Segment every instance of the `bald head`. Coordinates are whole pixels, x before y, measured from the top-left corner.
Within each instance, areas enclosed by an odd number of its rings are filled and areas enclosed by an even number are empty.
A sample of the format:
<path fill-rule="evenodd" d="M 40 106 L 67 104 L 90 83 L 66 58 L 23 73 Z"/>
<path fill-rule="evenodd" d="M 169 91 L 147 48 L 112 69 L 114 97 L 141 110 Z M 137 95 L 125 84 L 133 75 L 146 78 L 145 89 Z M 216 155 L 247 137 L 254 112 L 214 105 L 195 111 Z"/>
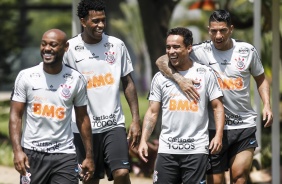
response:
<path fill-rule="evenodd" d="M 52 37 L 58 41 L 58 42 L 62 43 L 66 43 L 67 41 L 67 37 L 66 33 L 59 29 L 51 29 L 49 30 L 44 33 L 42 38 L 48 36 L 48 37 Z"/>
<path fill-rule="evenodd" d="M 50 29 L 44 33 L 42 37 L 40 49 L 41 49 L 41 55 L 45 64 L 51 64 L 62 63 L 64 53 L 67 51 L 68 47 L 67 37 L 66 33 L 58 29 Z"/>

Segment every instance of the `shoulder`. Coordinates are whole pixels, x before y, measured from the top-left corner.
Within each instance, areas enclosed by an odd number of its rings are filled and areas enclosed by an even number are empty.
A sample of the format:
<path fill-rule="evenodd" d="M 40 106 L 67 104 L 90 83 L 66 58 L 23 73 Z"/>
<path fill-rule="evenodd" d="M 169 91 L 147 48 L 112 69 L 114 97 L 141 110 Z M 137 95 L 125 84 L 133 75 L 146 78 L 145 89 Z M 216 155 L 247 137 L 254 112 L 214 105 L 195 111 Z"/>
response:
<path fill-rule="evenodd" d="M 208 72 L 208 73 L 212 71 L 213 70 L 209 67 L 205 65 L 200 63 L 194 62 L 194 65 L 193 66 L 196 71 L 201 73 L 205 72 L 203 73 L 207 72 Z"/>
<path fill-rule="evenodd" d="M 77 35 L 68 40 L 69 43 L 74 43 L 78 42 L 80 34 Z"/>
<path fill-rule="evenodd" d="M 211 50 L 212 46 L 212 42 L 209 40 L 208 40 L 198 43 L 192 45 L 193 52 L 194 51 L 196 51 L 200 49 L 201 48 L 205 50 Z"/>
<path fill-rule="evenodd" d="M 126 46 L 124 42 L 120 39 L 116 37 L 107 35 L 105 34 L 103 37 L 103 43 L 104 47 L 109 48 L 114 47 L 124 49 L 122 48 L 126 48 Z"/>
<path fill-rule="evenodd" d="M 233 43 L 234 43 L 236 48 L 234 49 L 241 55 L 247 55 L 257 50 L 255 48 L 252 44 L 239 40 L 233 39 Z"/>

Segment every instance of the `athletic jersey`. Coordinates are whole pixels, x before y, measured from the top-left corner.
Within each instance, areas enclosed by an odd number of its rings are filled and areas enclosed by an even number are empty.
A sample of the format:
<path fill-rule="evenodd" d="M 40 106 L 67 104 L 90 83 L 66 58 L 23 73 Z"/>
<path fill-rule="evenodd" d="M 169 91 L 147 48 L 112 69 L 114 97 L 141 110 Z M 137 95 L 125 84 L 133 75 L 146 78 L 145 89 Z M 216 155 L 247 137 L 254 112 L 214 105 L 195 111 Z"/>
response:
<path fill-rule="evenodd" d="M 73 106 L 83 106 L 87 105 L 86 86 L 86 81 L 80 73 L 64 65 L 61 72 L 54 75 L 46 73 L 43 69 L 43 65 L 42 61 L 39 65 L 23 70 L 19 73 L 16 79 L 12 99 L 14 101 L 26 103 L 23 119 L 23 124 L 21 144 L 24 148 L 36 151 L 52 153 L 75 153 L 75 147 L 73 143 L 73 134 L 71 128 L 71 115 Z"/>
<path fill-rule="evenodd" d="M 223 92 L 224 97 L 223 102 L 225 109 L 225 125 L 224 129 L 236 129 L 247 128 L 256 126 L 256 120 L 257 114 L 253 109 L 251 105 L 250 96 L 250 80 L 251 76 L 258 76 L 265 72 L 264 71 L 261 61 L 257 52 L 255 48 L 251 45 L 245 42 L 240 42 L 232 39 L 233 43 L 233 47 L 227 51 L 223 51 L 217 50 L 214 46 L 212 41 L 206 41 L 200 44 L 193 46 L 193 51 L 190 55 L 192 59 L 196 61 L 204 64 L 212 68 L 216 72 L 220 86 Z M 213 122 L 211 120 L 210 129 L 215 129 Z M 213 117 L 213 113 L 210 112 L 211 117 Z M 209 118 L 213 120 L 214 118 Z"/>
<path fill-rule="evenodd" d="M 180 71 L 180 74 L 187 78 L 191 76 L 197 82 L 194 86 L 200 95 L 200 101 L 189 101 L 174 82 L 164 76 L 159 72 L 155 75 L 152 81 L 149 96 L 149 101 L 156 101 L 162 103 L 162 120 L 161 131 L 159 139 L 159 146 L 158 153 L 179 154 L 208 154 L 209 139 L 208 136 L 208 109 L 207 111 L 208 102 L 222 96 L 221 90 L 217 82 L 216 77 L 212 70 L 206 66 L 194 62 L 193 67 L 186 71 Z"/>
<path fill-rule="evenodd" d="M 92 133 L 99 133 L 107 131 L 117 127 L 125 127 L 125 120 L 121 105 L 119 88 L 120 84 L 120 79 L 133 71 L 131 60 L 125 44 L 121 40 L 114 37 L 103 34 L 102 39 L 98 44 L 87 44 L 82 40 L 81 33 L 75 37 L 69 40 L 69 48 L 64 57 L 64 62 L 76 69 L 83 74 L 88 83 L 87 88 L 87 92 L 89 100 L 88 111 L 91 121 Z M 74 132 L 78 134 L 78 130 L 74 122 L 72 127 Z M 73 120 L 75 122 L 74 117 Z"/>

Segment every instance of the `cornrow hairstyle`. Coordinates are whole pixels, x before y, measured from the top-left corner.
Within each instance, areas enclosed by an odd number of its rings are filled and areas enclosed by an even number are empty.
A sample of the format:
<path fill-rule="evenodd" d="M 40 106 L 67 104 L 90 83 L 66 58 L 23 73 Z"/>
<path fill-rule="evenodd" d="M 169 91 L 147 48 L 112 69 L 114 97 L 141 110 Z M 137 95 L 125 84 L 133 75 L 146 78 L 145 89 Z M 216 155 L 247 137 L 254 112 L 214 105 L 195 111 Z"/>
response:
<path fill-rule="evenodd" d="M 192 32 L 188 29 L 183 27 L 175 27 L 177 28 L 173 28 L 168 31 L 167 36 L 168 37 L 170 35 L 178 35 L 183 36 L 184 40 L 183 38 L 183 41 L 186 47 L 193 44 L 193 36 Z"/>
<path fill-rule="evenodd" d="M 232 24 L 231 17 L 229 12 L 225 10 L 218 10 L 214 11 L 211 15 L 209 19 L 209 23 L 214 22 L 224 22 L 228 25 L 226 26 L 231 26 Z"/>
<path fill-rule="evenodd" d="M 77 10 L 77 16 L 80 18 L 84 18 L 89 15 L 89 11 L 93 10 L 98 11 L 105 11 L 105 9 L 106 9 L 104 0 L 81 0 L 78 5 Z"/>

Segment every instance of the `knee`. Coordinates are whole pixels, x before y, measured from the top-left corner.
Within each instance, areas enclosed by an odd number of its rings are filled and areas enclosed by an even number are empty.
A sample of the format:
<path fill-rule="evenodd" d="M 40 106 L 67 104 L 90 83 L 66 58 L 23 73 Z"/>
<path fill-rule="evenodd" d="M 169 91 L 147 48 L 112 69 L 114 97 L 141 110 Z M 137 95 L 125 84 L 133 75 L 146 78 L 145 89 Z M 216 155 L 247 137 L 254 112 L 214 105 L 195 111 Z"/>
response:
<path fill-rule="evenodd" d="M 129 171 L 126 169 L 118 169 L 114 171 L 113 170 L 113 175 L 114 179 L 121 178 L 125 178 L 129 177 Z"/>
<path fill-rule="evenodd" d="M 242 173 L 240 174 L 239 174 L 232 176 L 232 183 L 241 184 L 247 184 L 248 178 L 248 174 L 246 173 Z"/>

